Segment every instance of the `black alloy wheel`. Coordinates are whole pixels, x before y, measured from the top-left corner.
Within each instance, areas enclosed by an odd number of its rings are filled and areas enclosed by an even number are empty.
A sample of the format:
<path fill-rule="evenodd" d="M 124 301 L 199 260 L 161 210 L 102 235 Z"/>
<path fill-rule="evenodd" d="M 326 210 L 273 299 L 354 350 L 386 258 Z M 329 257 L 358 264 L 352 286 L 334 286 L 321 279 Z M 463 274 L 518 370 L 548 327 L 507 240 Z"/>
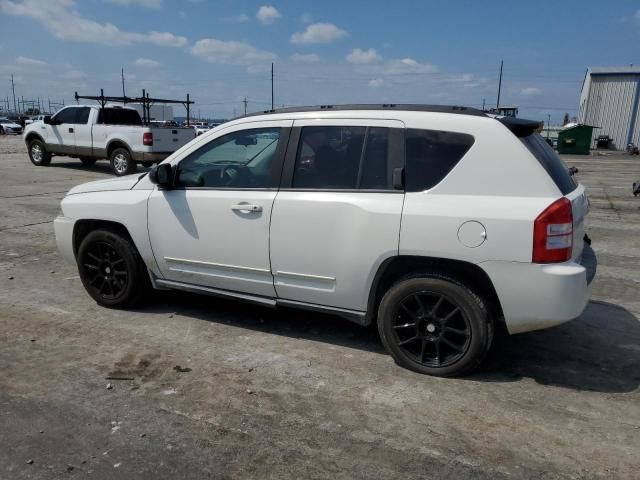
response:
<path fill-rule="evenodd" d="M 77 259 L 80 278 L 86 290 L 96 302 L 102 305 L 112 307 L 124 307 L 134 305 L 147 291 L 149 287 L 149 279 L 144 265 L 137 251 L 130 241 L 117 233 L 106 230 L 97 230 L 90 233 L 82 242 L 78 252 Z"/>
<path fill-rule="evenodd" d="M 433 275 L 409 278 L 394 284 L 383 297 L 378 310 L 378 329 L 384 346 L 398 364 L 406 368 L 425 374 L 447 377 L 461 375 L 474 369 L 480 364 L 489 349 L 493 335 L 493 324 L 483 300 L 468 288 L 455 280 L 439 275 Z"/>
<path fill-rule="evenodd" d="M 471 338 L 471 330 L 469 320 L 463 311 L 450 299 L 439 293 L 423 291 L 410 294 L 399 302 L 393 322 L 393 341 L 418 363 L 422 365 L 434 367 L 444 367 L 452 364 L 459 360 L 468 349 Z"/>

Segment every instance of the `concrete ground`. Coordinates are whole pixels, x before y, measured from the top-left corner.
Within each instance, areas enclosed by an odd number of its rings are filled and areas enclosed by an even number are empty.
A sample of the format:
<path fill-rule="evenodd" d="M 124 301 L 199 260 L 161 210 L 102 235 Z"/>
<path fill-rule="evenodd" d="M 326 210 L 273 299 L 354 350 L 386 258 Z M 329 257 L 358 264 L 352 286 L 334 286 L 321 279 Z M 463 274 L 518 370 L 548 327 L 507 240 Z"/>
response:
<path fill-rule="evenodd" d="M 273 311 L 229 301 L 176 293 L 157 294 L 152 305 L 132 312 L 99 308 L 84 291 L 73 266 L 64 264 L 56 251 L 52 222 L 63 194 L 74 184 L 110 176 L 106 161 L 86 169 L 76 160 L 56 157 L 49 168 L 31 166 L 20 138 L 0 137 L 0 479 L 110 478 L 245 478 L 378 478 L 475 479 L 638 478 L 640 467 L 640 199 L 631 196 L 631 182 L 640 178 L 640 159 L 616 155 L 565 159 L 580 169 L 579 180 L 587 186 L 593 208 L 587 226 L 600 262 L 591 302 L 581 318 L 553 329 L 498 339 L 483 370 L 463 379 L 441 379 L 422 376 L 397 367 L 383 351 L 375 332 L 336 318 L 299 311 Z"/>

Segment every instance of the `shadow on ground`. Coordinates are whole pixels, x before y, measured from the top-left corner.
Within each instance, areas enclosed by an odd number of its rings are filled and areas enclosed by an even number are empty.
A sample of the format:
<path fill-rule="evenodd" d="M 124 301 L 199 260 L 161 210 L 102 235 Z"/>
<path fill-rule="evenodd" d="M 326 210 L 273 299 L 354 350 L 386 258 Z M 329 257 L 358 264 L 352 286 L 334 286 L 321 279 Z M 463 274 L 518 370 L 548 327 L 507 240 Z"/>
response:
<path fill-rule="evenodd" d="M 480 371 L 466 378 L 470 381 L 489 382 L 514 382 L 530 377 L 539 384 L 556 386 L 583 391 L 612 392 L 633 392 L 640 386 L 640 323 L 634 315 L 620 306 L 603 302 L 591 302 L 581 317 L 560 326 L 541 331 L 511 336 L 498 336 Z M 148 307 L 145 311 L 160 313 L 174 313 L 213 322 L 231 324 L 238 327 L 271 334 L 304 339 L 384 354 L 375 326 L 362 327 L 337 317 L 302 310 L 284 309 L 274 310 L 233 301 L 177 292 L 162 292 L 162 302 Z"/>

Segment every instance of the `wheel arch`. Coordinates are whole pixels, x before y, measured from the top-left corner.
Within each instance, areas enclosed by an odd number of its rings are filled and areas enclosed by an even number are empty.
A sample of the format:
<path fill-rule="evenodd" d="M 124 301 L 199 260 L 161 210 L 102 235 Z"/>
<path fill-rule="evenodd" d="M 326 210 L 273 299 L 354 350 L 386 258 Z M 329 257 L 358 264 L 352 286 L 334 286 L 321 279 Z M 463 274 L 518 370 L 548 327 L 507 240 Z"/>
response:
<path fill-rule="evenodd" d="M 482 297 L 488 305 L 489 312 L 499 326 L 504 324 L 502 310 L 496 290 L 490 278 L 482 268 L 475 264 L 464 261 L 445 258 L 407 255 L 401 255 L 387 258 L 379 267 L 373 279 L 369 292 L 365 325 L 375 322 L 380 302 L 386 291 L 395 283 L 401 279 L 422 274 L 440 274 L 451 278 L 465 285 Z"/>
<path fill-rule="evenodd" d="M 46 144 L 44 140 L 41 135 L 35 132 L 30 132 L 26 135 L 25 140 L 25 142 L 28 146 L 30 142 L 34 140 L 38 140 Z"/>
<path fill-rule="evenodd" d="M 99 229 L 108 230 L 115 233 L 118 233 L 131 242 L 134 247 L 139 253 L 139 250 L 134 241 L 133 238 L 124 224 L 114 221 L 95 219 L 82 219 L 75 222 L 73 232 L 72 241 L 74 256 L 77 256 L 80 245 L 86 236 L 91 232 Z"/>
<path fill-rule="evenodd" d="M 107 158 L 110 158 L 113 151 L 118 148 L 123 148 L 127 150 L 132 157 L 132 150 L 130 146 L 123 140 L 119 139 L 114 139 L 109 141 L 106 147 L 106 152 Z"/>

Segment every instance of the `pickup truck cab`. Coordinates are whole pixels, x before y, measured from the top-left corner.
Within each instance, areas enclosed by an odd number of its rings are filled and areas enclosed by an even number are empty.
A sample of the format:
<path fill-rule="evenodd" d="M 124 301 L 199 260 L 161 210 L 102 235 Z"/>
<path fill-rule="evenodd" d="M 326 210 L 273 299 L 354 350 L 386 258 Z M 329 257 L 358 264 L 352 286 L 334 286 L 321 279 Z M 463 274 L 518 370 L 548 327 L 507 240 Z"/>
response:
<path fill-rule="evenodd" d="M 138 112 L 134 109 L 124 107 L 75 105 L 63 108 L 51 117 L 45 116 L 42 122 L 34 122 L 26 127 L 24 137 L 31 162 L 38 166 L 48 166 L 53 155 L 62 155 L 80 159 L 84 165 L 93 165 L 97 159 L 109 159 L 114 175 L 121 176 L 135 172 L 137 162 L 147 166 L 163 160 L 195 137 L 193 128 L 162 128 L 144 125 Z"/>
<path fill-rule="evenodd" d="M 176 289 L 234 298 L 272 307 L 283 306 L 329 312 L 365 325 L 376 321 L 383 344 L 398 364 L 422 373 L 445 376 L 464 374 L 479 364 L 489 348 L 496 327 L 503 326 L 512 334 L 550 327 L 578 317 L 587 304 L 597 261 L 584 231 L 588 205 L 584 187 L 578 184 L 538 132 L 540 123 L 507 117 L 496 119 L 468 107 L 393 105 L 328 106 L 277 110 L 234 120 L 204 133 L 146 174 L 88 183 L 73 188 L 61 203 L 62 213 L 54 222 L 58 247 L 67 260 L 76 264 L 86 291 L 101 305 L 120 308 L 133 305 L 150 285 L 157 289 Z"/>

